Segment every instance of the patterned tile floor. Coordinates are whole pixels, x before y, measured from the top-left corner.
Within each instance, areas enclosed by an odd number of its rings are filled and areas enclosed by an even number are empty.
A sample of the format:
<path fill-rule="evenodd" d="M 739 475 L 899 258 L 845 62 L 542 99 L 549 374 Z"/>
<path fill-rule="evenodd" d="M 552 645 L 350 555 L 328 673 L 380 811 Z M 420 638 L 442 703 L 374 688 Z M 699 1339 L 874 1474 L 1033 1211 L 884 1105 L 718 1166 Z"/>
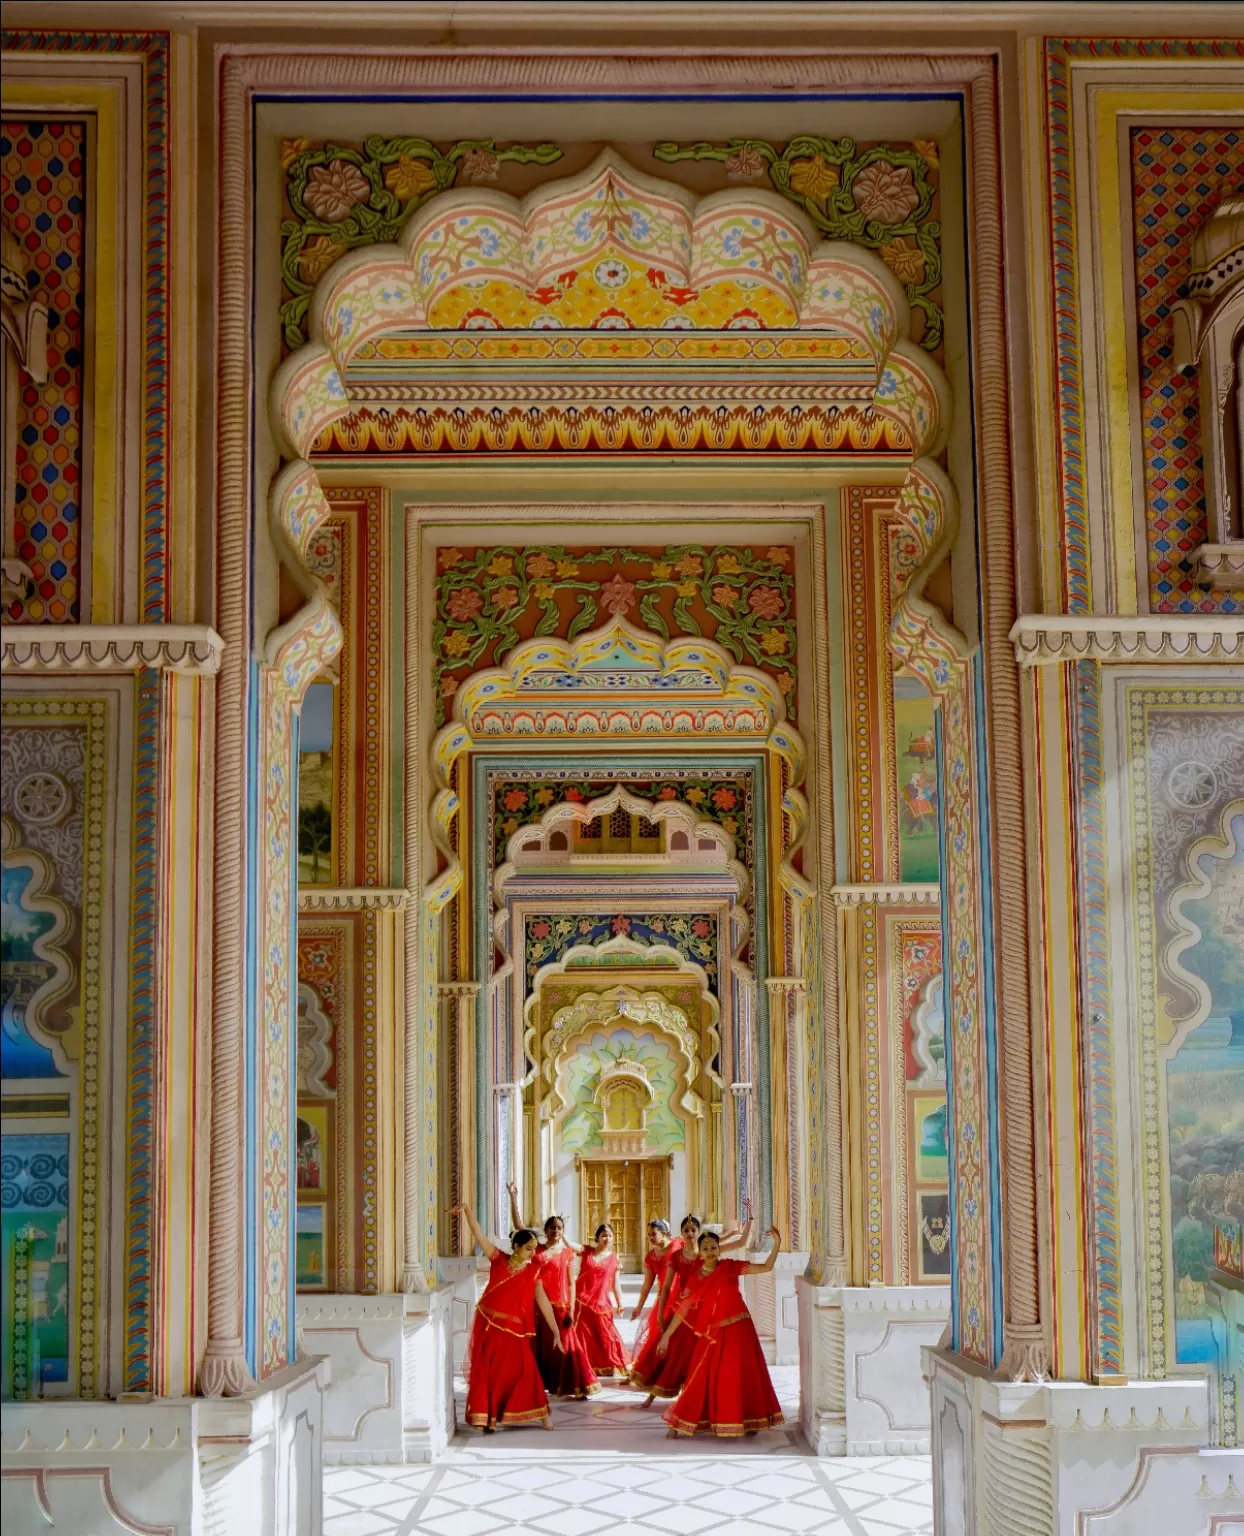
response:
<path fill-rule="evenodd" d="M 777 1536 L 928 1536 L 932 1531 L 930 1460 L 922 1457 L 816 1459 L 798 1432 L 798 1371 L 780 1367 L 771 1372 L 788 1421 L 786 1427 L 746 1441 L 666 1440 L 659 1404 L 645 1411 L 640 1393 L 608 1386 L 587 1402 L 554 1404 L 555 1434 L 532 1428 L 482 1436 L 462 1430 L 437 1464 L 420 1466 L 330 1467 L 325 1472 L 324 1536 L 486 1536 L 503 1532 L 529 1532 L 544 1536 L 592 1536 L 623 1526 L 651 1536 Z M 623 1323 L 620 1329 L 628 1345 L 635 1326 Z"/>

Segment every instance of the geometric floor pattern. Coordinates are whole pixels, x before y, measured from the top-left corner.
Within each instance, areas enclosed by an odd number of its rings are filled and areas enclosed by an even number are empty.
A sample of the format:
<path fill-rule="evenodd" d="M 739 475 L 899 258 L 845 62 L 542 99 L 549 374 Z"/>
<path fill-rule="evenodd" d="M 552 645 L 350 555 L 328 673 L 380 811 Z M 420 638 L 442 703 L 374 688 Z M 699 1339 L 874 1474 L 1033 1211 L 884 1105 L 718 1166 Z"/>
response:
<path fill-rule="evenodd" d="M 644 1410 L 642 1395 L 628 1388 L 608 1387 L 584 1403 L 553 1403 L 554 1434 L 536 1428 L 501 1431 L 490 1437 L 460 1429 L 445 1454 L 434 1465 L 338 1466 L 325 1468 L 324 1536 L 500 1536 L 515 1532 L 543 1536 L 599 1536 L 623 1528 L 637 1536 L 803 1536 L 932 1536 L 931 1465 L 929 1457 L 817 1459 L 798 1431 L 798 1368 L 773 1368 L 771 1372 L 787 1425 L 749 1440 L 666 1439 L 660 1404 Z M 628 1346 L 634 1324 L 618 1325 Z"/>

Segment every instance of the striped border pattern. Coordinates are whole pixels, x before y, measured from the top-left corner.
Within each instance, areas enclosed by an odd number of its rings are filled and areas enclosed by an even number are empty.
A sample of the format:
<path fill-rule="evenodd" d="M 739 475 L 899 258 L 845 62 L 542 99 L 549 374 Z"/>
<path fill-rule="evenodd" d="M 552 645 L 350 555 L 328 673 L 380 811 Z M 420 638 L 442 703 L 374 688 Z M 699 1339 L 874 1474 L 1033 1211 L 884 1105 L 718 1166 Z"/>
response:
<path fill-rule="evenodd" d="M 4 52 L 51 54 L 127 54 L 139 57 L 143 67 L 144 159 L 142 170 L 143 315 L 141 593 L 142 622 L 159 623 L 168 621 L 168 536 L 169 486 L 168 465 L 170 284 L 168 242 L 170 186 L 170 35 L 166 32 L 79 31 L 42 31 L 6 29 L 1 36 Z"/>
<path fill-rule="evenodd" d="M 1045 115 L 1049 162 L 1050 261 L 1052 279 L 1059 479 L 1063 545 L 1064 597 L 1067 613 L 1091 612 L 1088 512 L 1084 478 L 1084 407 L 1075 226 L 1071 88 L 1071 67 L 1074 60 L 1185 59 L 1227 59 L 1235 55 L 1244 57 L 1244 44 L 1224 39 L 1047 38 L 1045 44 Z"/>
<path fill-rule="evenodd" d="M 1103 800 L 1104 780 L 1102 754 L 1100 669 L 1095 662 L 1080 662 L 1073 669 L 1073 726 L 1075 746 L 1077 820 L 1075 830 L 1080 889 L 1081 982 L 1085 1040 L 1091 1242 L 1091 1370 L 1097 1376 L 1123 1373 L 1123 1338 L 1114 1099 L 1107 874 Z"/>
<path fill-rule="evenodd" d="M 159 742 L 164 686 L 159 674 L 145 669 L 139 676 L 136 691 L 135 758 L 131 940 L 126 1203 L 124 1291 L 123 1391 L 152 1392 L 154 1372 L 152 1325 L 154 1163 L 156 1102 L 158 1075 L 156 1025 L 158 985 L 155 966 L 158 918 L 161 785 Z"/>

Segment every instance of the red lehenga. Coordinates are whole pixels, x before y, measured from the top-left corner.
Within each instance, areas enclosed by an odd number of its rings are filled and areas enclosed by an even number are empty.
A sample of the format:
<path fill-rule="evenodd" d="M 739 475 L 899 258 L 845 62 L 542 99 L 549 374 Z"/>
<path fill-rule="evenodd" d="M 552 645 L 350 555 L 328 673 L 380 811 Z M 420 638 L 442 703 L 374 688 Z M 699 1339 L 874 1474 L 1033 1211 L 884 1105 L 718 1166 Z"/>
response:
<path fill-rule="evenodd" d="M 670 1345 L 685 1333 L 694 1340 L 694 1352 L 681 1394 L 663 1418 L 679 1434 L 711 1433 L 720 1437 L 739 1437 L 783 1424 L 783 1418 L 754 1325 L 738 1284 L 747 1266 L 744 1261 L 720 1259 L 710 1274 L 703 1274 L 679 1310 L 683 1320 Z"/>
<path fill-rule="evenodd" d="M 701 1273 L 701 1263 L 697 1249 L 689 1249 L 680 1238 L 663 1255 L 665 1269 L 673 1272 L 664 1312 L 660 1318 L 655 1317 L 647 1331 L 642 1349 L 636 1354 L 631 1371 L 631 1382 L 654 1397 L 676 1398 L 681 1390 L 695 1349 L 696 1339 L 684 1326 L 676 1331 L 664 1356 L 658 1354 L 657 1349 L 663 1333 L 679 1304 L 695 1293 Z"/>
<path fill-rule="evenodd" d="M 591 1249 L 583 1249 L 576 1291 L 576 1328 L 593 1370 L 601 1376 L 627 1376 L 628 1370 L 624 1349 L 613 1319 L 613 1285 L 620 1261 L 613 1251 L 602 1255 Z"/>
<path fill-rule="evenodd" d="M 549 1417 L 550 1407 L 531 1346 L 535 1331 L 535 1289 L 540 1278 L 534 1261 L 512 1270 L 508 1254 L 498 1252 L 491 1261 L 489 1283 L 477 1306 L 466 1365 L 467 1385 L 466 1422 L 481 1428 L 532 1423 Z"/>
<path fill-rule="evenodd" d="M 560 1328 L 562 1350 L 558 1351 L 551 1331 L 542 1314 L 537 1313 L 535 1323 L 535 1356 L 544 1385 L 550 1394 L 559 1397 L 584 1397 L 599 1391 L 599 1385 L 587 1354 L 570 1314 L 570 1272 L 577 1252 L 565 1243 L 559 1251 L 550 1255 L 542 1246 L 538 1251 L 534 1262 Z"/>

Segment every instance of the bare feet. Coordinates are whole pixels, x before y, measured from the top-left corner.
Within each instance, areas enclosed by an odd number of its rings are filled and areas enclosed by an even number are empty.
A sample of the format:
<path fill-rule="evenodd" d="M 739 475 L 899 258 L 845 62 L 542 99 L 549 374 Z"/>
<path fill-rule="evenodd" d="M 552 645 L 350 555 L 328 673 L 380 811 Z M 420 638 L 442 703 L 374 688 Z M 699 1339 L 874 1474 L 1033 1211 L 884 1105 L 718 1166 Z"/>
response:
<path fill-rule="evenodd" d="M 646 1398 L 643 1406 L 645 1409 L 651 1406 L 655 1399 L 655 1394 L 649 1394 Z"/>
<path fill-rule="evenodd" d="M 546 1431 L 553 1431 L 554 1425 L 550 1415 L 541 1421 L 541 1427 Z"/>
<path fill-rule="evenodd" d="M 678 1432 L 672 1427 L 667 1429 L 665 1438 L 674 1439 L 678 1438 Z"/>

